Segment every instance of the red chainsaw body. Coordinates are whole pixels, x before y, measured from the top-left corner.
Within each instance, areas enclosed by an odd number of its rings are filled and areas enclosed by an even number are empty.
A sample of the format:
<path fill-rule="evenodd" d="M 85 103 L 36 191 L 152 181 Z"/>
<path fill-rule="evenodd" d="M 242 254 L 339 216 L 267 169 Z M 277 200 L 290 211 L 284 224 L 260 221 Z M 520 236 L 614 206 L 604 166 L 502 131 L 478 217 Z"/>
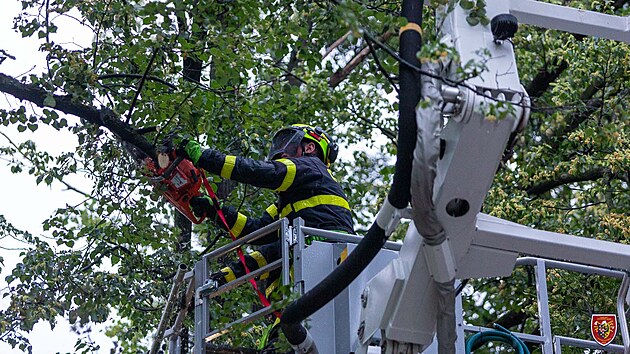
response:
<path fill-rule="evenodd" d="M 201 169 L 195 167 L 192 162 L 186 159 L 176 158 L 172 155 L 168 157 L 168 165 L 162 168 L 157 165 L 152 159 L 148 158 L 144 160 L 145 165 L 149 171 L 153 174 L 150 178 L 154 185 L 161 190 L 162 194 L 175 208 L 189 219 L 193 223 L 198 224 L 202 222 L 205 217 L 197 218 L 193 213 L 190 207 L 190 199 L 196 196 L 202 195 L 201 190 L 202 182 L 205 177 Z"/>

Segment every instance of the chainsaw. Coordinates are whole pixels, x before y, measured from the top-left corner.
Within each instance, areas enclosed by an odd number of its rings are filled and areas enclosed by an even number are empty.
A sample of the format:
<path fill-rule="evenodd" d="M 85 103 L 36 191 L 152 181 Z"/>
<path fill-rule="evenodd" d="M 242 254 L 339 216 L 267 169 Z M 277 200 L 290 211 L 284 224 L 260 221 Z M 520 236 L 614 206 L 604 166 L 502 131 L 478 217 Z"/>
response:
<path fill-rule="evenodd" d="M 194 223 L 199 224 L 205 219 L 205 215 L 201 217 L 196 217 L 191 210 L 189 203 L 191 198 L 202 195 L 201 189 L 202 184 L 208 193 L 210 187 L 202 170 L 195 167 L 191 161 L 175 154 L 175 150 L 170 152 L 159 152 L 157 162 L 149 157 L 144 158 L 143 163 L 144 167 L 149 171 L 149 180 L 176 209 Z"/>

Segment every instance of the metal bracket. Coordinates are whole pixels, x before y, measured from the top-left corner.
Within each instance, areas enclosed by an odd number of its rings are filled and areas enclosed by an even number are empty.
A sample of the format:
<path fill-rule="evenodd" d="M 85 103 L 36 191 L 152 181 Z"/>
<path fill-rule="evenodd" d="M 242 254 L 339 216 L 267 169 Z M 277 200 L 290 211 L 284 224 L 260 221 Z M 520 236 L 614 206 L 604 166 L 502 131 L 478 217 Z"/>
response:
<path fill-rule="evenodd" d="M 384 340 L 382 352 L 386 354 L 413 354 L 417 353 L 421 350 L 421 346 L 411 343 L 406 343 L 388 340 Z"/>
<path fill-rule="evenodd" d="M 426 259 L 428 269 L 434 280 L 439 283 L 445 283 L 454 279 L 457 271 L 455 261 L 451 250 L 450 239 L 446 238 L 442 243 L 435 245 L 430 245 L 426 243 L 423 243 L 423 252 Z"/>
<path fill-rule="evenodd" d="M 293 292 L 301 295 L 304 294 L 304 281 L 302 280 L 303 281 L 298 281 L 294 282 L 293 287 Z"/>
<path fill-rule="evenodd" d="M 297 244 L 297 231 L 294 227 L 290 226 L 288 226 L 284 235 L 284 239 L 291 247 Z"/>

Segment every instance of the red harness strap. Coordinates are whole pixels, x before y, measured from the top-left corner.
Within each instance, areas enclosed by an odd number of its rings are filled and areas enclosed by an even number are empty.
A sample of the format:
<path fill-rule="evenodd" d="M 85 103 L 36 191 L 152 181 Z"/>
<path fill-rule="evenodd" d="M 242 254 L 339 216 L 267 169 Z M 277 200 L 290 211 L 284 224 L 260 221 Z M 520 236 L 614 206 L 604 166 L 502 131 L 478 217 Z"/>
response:
<path fill-rule="evenodd" d="M 205 188 L 210 198 L 217 213 L 223 224 L 228 231 L 233 241 L 237 239 L 232 232 L 223 213 L 221 208 L 217 197 L 205 177 L 205 175 L 202 171 L 202 180 Z M 255 280 L 253 279 L 248 280 L 252 285 L 256 292 L 263 306 L 267 307 L 271 305 L 271 304 L 263 292 L 259 289 Z M 251 273 L 246 264 L 244 254 L 241 247 L 238 247 L 237 250 L 238 257 L 240 261 L 244 267 L 246 274 Z M 275 314 L 278 318 L 281 315 L 276 310 Z"/>

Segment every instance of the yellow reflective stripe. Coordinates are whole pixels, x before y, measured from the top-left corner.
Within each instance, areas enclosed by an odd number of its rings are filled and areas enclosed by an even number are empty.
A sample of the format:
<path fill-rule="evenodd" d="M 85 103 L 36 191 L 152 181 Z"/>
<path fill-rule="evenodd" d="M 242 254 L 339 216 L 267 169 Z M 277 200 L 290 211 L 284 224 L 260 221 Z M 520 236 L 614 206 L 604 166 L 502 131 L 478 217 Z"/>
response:
<path fill-rule="evenodd" d="M 329 169 L 327 169 L 328 172 L 332 179 L 336 182 L 337 182 L 336 178 L 332 175 L 332 171 Z"/>
<path fill-rule="evenodd" d="M 226 281 L 226 282 L 230 282 L 236 279 L 236 277 L 233 271 L 230 267 L 226 267 L 221 269 L 222 272 L 227 273 L 224 277 Z"/>
<path fill-rule="evenodd" d="M 268 298 L 272 295 L 273 291 L 277 289 L 279 287 L 280 283 L 280 278 L 276 278 L 272 283 L 268 285 L 265 291 L 265 293 Z M 290 267 L 290 279 L 294 279 L 294 269 L 292 264 Z"/>
<path fill-rule="evenodd" d="M 342 197 L 334 195 L 317 195 L 310 198 L 303 200 L 298 201 L 292 204 L 290 204 L 284 207 L 281 212 L 281 217 L 285 217 L 293 211 L 298 212 L 303 209 L 315 207 L 321 205 L 333 205 L 341 207 L 350 210 L 348 202 Z"/>
<path fill-rule="evenodd" d="M 268 297 L 269 298 L 273 292 L 279 285 L 279 278 L 278 278 L 275 280 L 266 288 L 265 293 L 266 297 Z"/>
<path fill-rule="evenodd" d="M 275 204 L 273 204 L 268 207 L 267 206 L 266 212 L 273 218 L 275 218 L 277 215 L 278 217 L 278 212 L 277 208 Z"/>
<path fill-rule="evenodd" d="M 267 265 L 267 261 L 259 251 L 255 251 L 249 254 L 254 260 L 255 260 L 258 265 L 258 268 L 261 268 Z M 269 272 L 262 274 L 260 277 L 261 280 L 265 279 L 269 277 Z"/>
<path fill-rule="evenodd" d="M 345 247 L 343 251 L 341 253 L 338 259 L 337 260 L 337 265 L 339 265 L 347 258 L 348 254 L 348 247 Z"/>
<path fill-rule="evenodd" d="M 243 230 L 246 224 L 247 218 L 246 216 L 238 212 L 237 217 L 237 218 L 234 224 L 231 228 L 232 233 L 235 237 L 239 237 Z"/>
<path fill-rule="evenodd" d="M 342 197 L 335 195 L 318 195 L 310 198 L 293 203 L 293 209 L 297 212 L 303 209 L 308 208 L 314 207 L 320 205 L 333 205 L 341 207 L 350 210 L 350 207 L 347 201 Z"/>
<path fill-rule="evenodd" d="M 287 204 L 282 210 L 280 214 L 281 217 L 285 217 L 293 211 L 292 209 L 292 205 L 291 204 Z"/>
<path fill-rule="evenodd" d="M 296 173 L 296 168 L 295 164 L 291 161 L 287 159 L 279 159 L 275 161 L 277 161 L 282 163 L 286 165 L 287 169 L 287 171 L 281 185 L 274 191 L 286 191 L 292 184 L 294 180 Z"/>
<path fill-rule="evenodd" d="M 220 176 L 224 178 L 229 179 L 231 178 L 232 172 L 235 166 L 236 158 L 236 156 L 228 155 L 227 156 L 226 154 L 224 163 L 221 171 Z"/>

